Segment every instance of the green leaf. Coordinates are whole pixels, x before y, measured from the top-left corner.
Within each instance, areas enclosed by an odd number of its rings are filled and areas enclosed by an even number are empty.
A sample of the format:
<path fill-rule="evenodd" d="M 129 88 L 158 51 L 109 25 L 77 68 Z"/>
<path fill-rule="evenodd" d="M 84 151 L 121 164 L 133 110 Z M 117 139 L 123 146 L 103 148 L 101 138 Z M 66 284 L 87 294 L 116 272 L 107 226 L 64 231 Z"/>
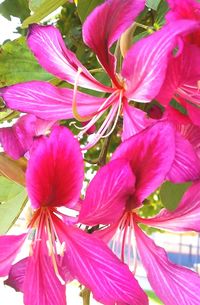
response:
<path fill-rule="evenodd" d="M 2 15 L 9 20 L 11 20 L 11 16 L 19 17 L 22 21 L 23 20 L 28 16 L 30 15 L 30 11 L 28 5 L 28 1 L 26 0 L 16 0 L 12 1 L 8 0 L 5 0 L 4 2 L 0 4 L 0 11 L 1 15 Z"/>
<path fill-rule="evenodd" d="M 55 77 L 48 73 L 44 70 L 42 68 L 38 63 L 33 55 L 28 48 L 25 41 L 25 37 L 21 37 L 13 41 L 5 43 L 0 49 L 0 87 L 11 85 L 20 82 L 35 80 L 40 80 L 49 81 L 54 79 Z"/>
<path fill-rule="evenodd" d="M 174 109 L 178 110 L 181 114 L 187 115 L 187 109 L 185 108 L 174 99 L 173 98 L 170 102 L 170 107 L 171 105 Z"/>
<path fill-rule="evenodd" d="M 103 0 L 78 0 L 78 6 L 77 4 L 78 12 L 79 16 L 82 23 L 84 22 L 86 18 L 91 12 L 94 8 L 104 2 Z"/>
<path fill-rule="evenodd" d="M 18 184 L 17 184 L 10 180 L 2 176 L 0 176 L 0 203 L 5 202 L 14 197 L 21 191 L 22 187 Z"/>
<path fill-rule="evenodd" d="M 46 2 L 46 0 L 29 0 L 29 6 L 30 10 L 34 12 L 39 9 L 39 8 L 42 4 Z"/>
<path fill-rule="evenodd" d="M 155 23 L 156 24 L 160 27 L 165 23 L 165 16 L 167 12 L 169 9 L 167 2 L 163 0 L 161 0 L 161 1 L 157 9 Z"/>
<path fill-rule="evenodd" d="M 3 177 L 0 177 L 0 230 L 0 234 L 5 234 L 11 227 L 15 222 L 19 216 L 23 209 L 27 201 L 27 194 L 25 188 Z"/>
<path fill-rule="evenodd" d="M 157 10 L 158 7 L 161 1 L 162 0 L 146 0 L 146 6 L 151 9 L 156 10 Z"/>
<path fill-rule="evenodd" d="M 45 0 L 41 1 L 40 0 L 41 4 L 40 5 L 36 3 L 33 5 L 35 9 L 34 13 L 26 19 L 24 21 L 22 24 L 22 28 L 26 28 L 29 24 L 36 23 L 37 23 L 43 19 L 58 8 L 66 3 L 68 0 Z"/>
<path fill-rule="evenodd" d="M 160 195 L 162 203 L 166 209 L 170 210 L 171 211 L 175 210 L 180 202 L 182 197 L 187 190 L 191 183 L 176 184 L 170 183 L 172 182 L 166 181 L 162 186 L 160 190 Z"/>
<path fill-rule="evenodd" d="M 14 160 L 5 154 L 6 153 L 1 152 L 0 155 L 0 175 L 5 177 L 11 180 L 20 185 L 25 186 L 25 171 L 27 163 L 26 162 L 23 158 L 17 159 L 19 160 Z"/>

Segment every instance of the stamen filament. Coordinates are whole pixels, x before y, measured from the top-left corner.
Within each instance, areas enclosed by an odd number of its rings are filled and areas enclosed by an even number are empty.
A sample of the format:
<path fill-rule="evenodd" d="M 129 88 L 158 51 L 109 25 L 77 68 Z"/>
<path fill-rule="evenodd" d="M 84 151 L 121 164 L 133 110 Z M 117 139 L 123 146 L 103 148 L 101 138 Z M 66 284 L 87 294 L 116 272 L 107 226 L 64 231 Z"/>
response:
<path fill-rule="evenodd" d="M 49 256 L 51 256 L 53 266 L 54 270 L 55 273 L 60 282 L 64 285 L 65 283 L 65 281 L 64 281 L 59 273 L 57 264 L 56 259 L 55 253 L 56 251 L 55 242 L 55 238 L 54 233 L 55 231 L 52 232 L 51 223 L 51 217 L 48 217 L 50 216 L 46 214 L 46 225 L 48 237 L 49 245 Z M 49 214 L 50 214 L 49 210 L 48 213 Z"/>
<path fill-rule="evenodd" d="M 81 122 L 85 122 L 91 119 L 93 117 L 91 116 L 82 116 L 78 113 L 77 104 L 77 97 L 78 87 L 78 83 L 80 75 L 82 72 L 83 71 L 82 68 L 79 67 L 77 73 L 75 80 L 74 87 L 73 97 L 72 106 L 72 111 L 74 116 L 77 120 Z"/>
<path fill-rule="evenodd" d="M 135 234 L 134 223 L 133 216 L 134 218 L 133 213 L 130 218 L 130 225 L 132 232 L 134 236 L 134 245 L 132 246 L 133 252 L 133 269 L 132 273 L 134 274 L 136 273 L 137 265 L 137 252 L 136 243 Z"/>
<path fill-rule="evenodd" d="M 115 120 L 113 124 L 113 126 L 109 132 L 105 135 L 102 136 L 102 138 L 105 138 L 111 135 L 114 130 L 117 124 L 120 113 L 122 101 L 122 97 L 123 95 L 122 91 L 120 91 L 119 102 L 118 108 Z"/>
<path fill-rule="evenodd" d="M 87 125 L 83 127 L 79 128 L 80 129 L 84 130 L 83 131 L 79 133 L 78 138 L 82 137 L 84 133 L 88 131 L 88 129 L 94 125 L 103 114 L 105 112 L 103 111 L 107 109 L 113 104 L 113 100 L 115 100 L 115 97 L 118 93 L 118 91 L 116 91 L 108 97 L 102 104 L 99 108 L 96 113 Z"/>
<path fill-rule="evenodd" d="M 129 219 L 126 219 L 124 229 L 122 244 L 121 251 L 121 259 L 124 263 L 125 261 L 125 252 L 126 240 L 126 236 L 127 230 L 129 223 Z"/>

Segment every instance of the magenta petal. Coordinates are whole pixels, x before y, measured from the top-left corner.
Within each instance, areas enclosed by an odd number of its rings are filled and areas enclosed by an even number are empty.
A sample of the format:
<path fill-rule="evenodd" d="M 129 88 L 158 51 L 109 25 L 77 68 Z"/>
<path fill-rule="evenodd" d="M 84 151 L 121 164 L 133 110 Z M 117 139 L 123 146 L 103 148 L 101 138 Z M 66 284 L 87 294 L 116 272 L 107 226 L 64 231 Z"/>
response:
<path fill-rule="evenodd" d="M 150 283 L 155 292 L 165 305 L 196 305 L 200 304 L 200 296 L 199 292 L 200 282 L 200 278 L 198 274 L 184 267 L 176 265 L 168 260 L 165 250 L 155 245 L 153 241 L 142 232 L 138 226 L 135 226 L 136 240 L 141 260 L 147 272 L 147 276 Z"/>
<path fill-rule="evenodd" d="M 184 34 L 196 28 L 199 24 L 194 21 L 190 21 L 180 20 L 164 27 L 160 30 L 146 38 L 143 39 L 138 42 L 128 51 L 123 63 L 122 75 L 126 80 L 127 86 L 127 90 L 126 94 L 128 98 L 141 102 L 150 102 L 158 93 L 161 87 L 165 77 L 169 54 L 177 45 L 177 36 L 184 33 Z"/>
<path fill-rule="evenodd" d="M 26 257 L 15 264 L 11 267 L 8 278 L 4 282 L 4 284 L 9 286 L 13 288 L 17 291 L 24 292 L 24 284 L 25 274 L 28 262 L 29 257 Z"/>
<path fill-rule="evenodd" d="M 166 19 L 168 23 L 181 19 L 197 20 L 198 22 L 200 19 L 200 6 L 199 1 L 193 0 L 167 0 L 167 1 L 169 5 L 170 9 L 166 15 Z M 198 44 L 200 47 L 200 31 L 195 31 L 189 35 L 187 36 L 185 40 L 190 43 L 193 44 Z"/>
<path fill-rule="evenodd" d="M 158 188 L 165 178 L 172 164 L 174 158 L 175 146 L 175 131 L 173 127 L 170 123 L 164 122 L 159 122 L 125 141 L 117 148 L 113 155 L 113 159 L 120 158 L 124 158 L 130 161 L 131 166 L 134 173 L 136 177 L 135 192 L 135 199 L 140 203 L 148 196 L 154 191 Z"/>
<path fill-rule="evenodd" d="M 36 136 L 36 117 L 33 115 L 26 115 L 21 117 L 20 117 L 15 124 L 11 127 L 0 128 L 0 142 L 4 149 L 4 151 L 14 159 L 17 159 L 23 156 L 31 147 L 33 142 L 34 136 Z"/>
<path fill-rule="evenodd" d="M 197 83 L 200 78 L 200 63 L 199 59 L 200 49 L 198 46 L 188 44 L 184 46 L 182 53 L 177 57 L 171 56 L 168 66 L 165 80 L 156 99 L 162 104 L 165 105 L 170 102 L 171 98 L 174 96 L 178 96 L 178 102 L 180 96 L 187 101 L 190 101 L 194 103 L 199 104 L 200 96 L 198 87 Z"/>
<path fill-rule="evenodd" d="M 61 205 L 73 206 L 78 200 L 83 180 L 83 161 L 78 141 L 74 137 L 72 133 L 66 127 L 55 127 L 49 137 L 41 139 L 31 155 L 26 173 L 28 194 L 33 208 L 38 208 L 41 206 L 63 206 Z"/>
<path fill-rule="evenodd" d="M 103 85 L 96 80 L 79 61 L 74 53 L 67 49 L 60 33 L 58 29 L 52 26 L 43 26 L 35 24 L 30 26 L 28 37 L 27 40 L 29 48 L 30 48 L 41 65 L 44 68 L 49 72 L 62 79 L 74 84 L 77 76 L 78 69 L 82 69 L 82 73 L 80 74 L 78 84 L 82 87 L 100 91 L 110 92 L 114 91 L 112 89 Z"/>
<path fill-rule="evenodd" d="M 35 255 L 31 256 L 28 261 L 24 282 L 24 304 L 29 305 L 66 305 L 66 296 L 65 292 L 66 288 L 60 281 L 56 275 L 52 263 L 52 258 L 48 255 L 46 245 L 45 243 L 39 247 L 39 251 L 37 256 Z"/>
<path fill-rule="evenodd" d="M 182 125 L 184 124 L 177 124 L 176 126 L 177 130 L 181 133 L 181 135 L 189 141 L 193 147 L 199 159 L 200 159 L 200 127 L 196 126 L 192 124 Z"/>
<path fill-rule="evenodd" d="M 137 108 L 130 106 L 127 104 L 125 104 L 123 108 L 123 132 L 122 137 L 123 141 L 127 139 L 141 131 L 149 126 L 153 125 L 156 121 L 148 117 L 147 115 L 148 114 L 143 111 Z"/>
<path fill-rule="evenodd" d="M 182 124 L 186 125 L 187 124 L 191 124 L 191 121 L 187 114 L 184 114 L 182 113 L 178 110 L 174 108 L 169 105 L 165 107 L 165 113 L 167 116 L 168 120 L 169 120 L 175 124 L 175 125 L 178 124 Z"/>
<path fill-rule="evenodd" d="M 197 182 L 187 190 L 182 199 L 178 207 L 175 211 L 171 212 L 165 209 L 161 210 L 161 212 L 157 215 L 155 217 L 146 219 L 140 218 L 139 222 L 140 221 L 145 224 L 155 227 L 175 231 L 195 231 L 200 232 L 200 220 L 199 222 L 200 216 L 200 182 Z"/>
<path fill-rule="evenodd" d="M 57 120 L 64 119 L 73 118 L 72 107 L 73 93 L 73 89 L 63 88 L 58 88 L 54 86 L 47 82 L 31 81 L 32 82 L 22 83 L 0 89 L 0 94 L 3 98 L 5 102 L 7 107 L 16 110 L 23 112 L 31 113 L 42 119 L 49 120 Z M 101 105 L 105 99 L 96 97 L 79 92 L 77 92 L 77 105 L 78 111 L 81 116 L 86 116 L 98 110 Z"/>
<path fill-rule="evenodd" d="M 109 51 L 109 49 L 112 45 L 115 42 L 119 39 L 121 35 L 127 28 L 131 26 L 133 22 L 136 17 L 143 9 L 145 4 L 143 0 L 128 0 L 124 1 L 118 0 L 109 0 L 111 1 L 106 1 L 101 5 L 96 8 L 88 17 L 85 22 L 83 26 L 83 37 L 85 42 L 96 54 L 100 62 L 110 76 L 114 83 L 118 85 L 115 75 L 115 68 L 116 62 L 115 58 Z"/>
<path fill-rule="evenodd" d="M 174 161 L 170 170 L 167 176 L 167 179 L 175 183 L 180 183 L 188 181 L 193 181 L 200 178 L 200 161 L 196 152 L 194 148 L 191 143 L 177 132 L 176 131 L 175 142 L 176 148 Z"/>
<path fill-rule="evenodd" d="M 15 235 L 0 236 L 0 276 L 4 276 L 8 275 L 9 271 L 10 271 L 11 265 L 20 250 L 21 247 L 24 242 L 27 235 L 28 234 L 20 234 L 22 235 L 18 235 L 14 236 Z"/>
<path fill-rule="evenodd" d="M 17 159 L 23 156 L 26 152 L 30 150 L 36 137 L 42 135 L 51 128 L 55 121 L 48 121 L 36 118 L 35 116 L 30 114 L 31 115 L 25 115 L 19 118 L 15 124 L 11 127 L 0 128 L 0 142 L 5 152 L 14 159 Z"/>
<path fill-rule="evenodd" d="M 66 253 L 64 257 L 67 266 L 71 274 L 75 278 L 92 291 L 95 299 L 100 302 L 107 305 L 112 305 L 116 302 L 124 302 L 131 305 L 145 305 L 149 303 L 146 296 L 129 270 L 127 265 L 123 264 L 112 252 L 106 245 L 105 243 L 86 233 L 75 227 L 68 227 L 65 234 L 63 234 L 63 238 L 65 238 L 67 247 Z"/>
<path fill-rule="evenodd" d="M 125 208 L 126 201 L 129 195 L 134 192 L 135 179 L 128 161 L 122 159 L 118 159 L 110 162 L 99 170 L 93 179 L 90 183 L 87 190 L 85 199 L 82 203 L 82 205 L 79 217 L 79 222 L 89 225 L 105 224 L 109 224 L 114 222 L 118 220 L 122 215 Z"/>
<path fill-rule="evenodd" d="M 198 103 L 198 106 L 188 103 L 186 105 L 187 112 L 190 119 L 191 119 L 192 123 L 198 126 L 200 126 L 200 110 L 199 106 L 200 96 L 199 90 L 200 89 L 196 88 L 196 91 L 198 95 L 197 99 Z"/>
<path fill-rule="evenodd" d="M 166 18 L 168 22 L 180 19 L 188 19 L 199 20 L 200 18 L 200 6 L 198 2 L 199 1 L 191 0 L 167 0 L 167 1 L 169 5 L 170 9 L 166 16 Z"/>

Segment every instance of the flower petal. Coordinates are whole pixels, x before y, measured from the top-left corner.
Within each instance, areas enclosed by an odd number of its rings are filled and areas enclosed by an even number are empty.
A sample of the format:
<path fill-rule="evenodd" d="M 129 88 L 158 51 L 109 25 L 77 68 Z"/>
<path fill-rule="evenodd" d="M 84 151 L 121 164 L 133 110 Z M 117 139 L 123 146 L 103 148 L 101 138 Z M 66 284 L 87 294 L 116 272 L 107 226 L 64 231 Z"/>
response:
<path fill-rule="evenodd" d="M 200 127 L 196 126 L 192 124 L 182 125 L 184 124 L 177 124 L 176 126 L 177 130 L 181 133 L 181 135 L 189 141 L 193 147 L 199 159 L 200 159 Z"/>
<path fill-rule="evenodd" d="M 195 104 L 193 104 L 187 103 L 186 105 L 186 109 L 189 117 L 193 124 L 198 125 L 196 126 L 200 126 L 200 111 L 199 104 L 198 105 L 197 107 Z M 199 90 L 200 89 L 196 88 L 196 101 L 198 101 L 198 104 L 200 100 L 200 95 Z M 190 99 L 191 101 L 191 98 Z"/>
<path fill-rule="evenodd" d="M 21 247 L 24 242 L 27 235 L 28 234 L 23 234 L 19 235 L 15 235 L 17 236 L 12 235 L 0 236 L 0 276 L 4 276 L 8 275 L 12 263 L 16 257 Z"/>
<path fill-rule="evenodd" d="M 138 42 L 128 51 L 123 63 L 122 71 L 122 75 L 126 80 L 127 87 L 126 96 L 130 99 L 141 102 L 150 102 L 158 93 L 161 87 L 165 77 L 169 55 L 177 45 L 177 35 L 184 34 L 198 27 L 198 23 L 191 21 L 180 20 L 165 26 L 160 30 L 146 38 L 144 38 Z"/>
<path fill-rule="evenodd" d="M 148 117 L 147 115 L 148 114 L 143 111 L 139 109 L 128 105 L 129 104 L 124 104 L 123 111 L 123 132 L 122 137 L 123 141 L 127 139 L 141 131 L 149 126 L 153 125 L 156 121 Z"/>
<path fill-rule="evenodd" d="M 156 99 L 162 104 L 164 105 L 168 104 L 173 96 L 176 96 L 179 102 L 179 96 L 181 96 L 186 102 L 189 101 L 194 103 L 199 104 L 200 95 L 197 83 L 200 78 L 200 63 L 199 59 L 200 49 L 198 46 L 192 45 L 185 45 L 182 52 L 179 56 L 175 57 L 171 56 L 168 66 L 165 80 Z"/>
<path fill-rule="evenodd" d="M 200 18 L 200 6 L 198 2 L 193 0 L 167 0 L 170 10 L 167 14 L 167 20 L 187 19 L 194 19 L 199 20 Z"/>
<path fill-rule="evenodd" d="M 196 152 L 192 145 L 187 139 L 183 138 L 180 133 L 176 132 L 175 137 L 175 147 L 176 145 L 175 156 L 174 161 L 170 170 L 167 176 L 167 179 L 175 183 L 180 183 L 188 181 L 193 181 L 200 178 L 200 161 Z"/>
<path fill-rule="evenodd" d="M 170 9 L 166 15 L 165 17 L 168 23 L 172 21 L 172 22 L 180 19 L 200 20 L 200 6 L 198 2 L 199 1 L 191 0 L 167 0 Z M 200 47 L 200 31 L 195 31 L 189 35 L 185 38 L 186 42 L 188 42 L 192 44 L 198 44 Z"/>
<path fill-rule="evenodd" d="M 200 216 L 200 182 L 198 182 L 193 184 L 187 191 L 184 195 L 178 207 L 175 211 L 171 212 L 165 209 L 161 210 L 159 214 L 152 218 L 145 219 L 140 217 L 139 221 L 143 223 L 154 227 L 161 228 L 174 231 L 195 231 L 200 232 L 200 220 L 199 222 Z"/>
<path fill-rule="evenodd" d="M 166 117 L 175 124 L 191 124 L 191 121 L 187 113 L 182 113 L 177 109 L 176 109 L 169 104 L 165 108 L 165 113 Z M 182 105 L 185 109 L 186 107 L 185 108 L 181 102 L 181 107 Z M 179 99 L 180 101 L 180 98 Z"/>
<path fill-rule="evenodd" d="M 83 26 L 83 37 L 85 42 L 96 54 L 100 62 L 107 72 L 116 86 L 119 86 L 118 82 L 115 75 L 115 69 L 116 61 L 114 56 L 109 52 L 109 48 L 111 47 L 113 43 L 117 41 L 125 30 L 132 25 L 133 21 L 142 10 L 143 10 L 145 3 L 143 0 L 128 0 L 124 1 L 120 0 L 109 0 L 111 1 L 106 1 L 101 5 L 94 9 L 94 10 L 88 17 L 85 22 Z"/>
<path fill-rule="evenodd" d="M 112 305 L 119 301 L 127 303 L 131 305 L 145 305 L 149 303 L 146 296 L 129 270 L 127 265 L 123 264 L 112 252 L 106 245 L 105 243 L 86 233 L 77 228 L 71 226 L 66 230 L 60 227 L 63 237 L 66 241 L 67 249 L 64 258 L 70 272 L 74 278 L 75 278 L 92 291 L 95 299 L 107 305 Z"/>
<path fill-rule="evenodd" d="M 2 96 L 5 101 L 7 107 L 16 110 L 23 112 L 31 113 L 42 119 L 51 120 L 56 120 L 72 118 L 74 117 L 72 110 L 73 90 L 66 88 L 58 88 L 46 82 L 34 81 L 29 82 L 17 84 L 12 86 L 6 87 L 0 89 L 0 96 Z M 98 110 L 101 105 L 105 99 L 96 97 L 79 92 L 77 92 L 77 107 L 79 112 L 81 116 L 86 116 Z"/>
<path fill-rule="evenodd" d="M 172 164 L 174 157 L 175 147 L 174 136 L 175 132 L 173 127 L 170 123 L 164 122 L 159 122 L 157 123 L 125 141 L 120 145 L 114 153 L 112 159 L 120 158 L 124 158 L 130 161 L 131 166 L 134 173 L 136 177 L 136 182 L 135 187 L 136 189 L 134 197 L 137 203 L 141 203 L 145 198 L 158 188 L 165 178 Z"/>
<path fill-rule="evenodd" d="M 4 284 L 9 286 L 13 288 L 17 291 L 24 292 L 24 282 L 25 274 L 28 262 L 28 257 L 25 258 L 19 261 L 11 267 L 9 274 L 9 278 L 4 281 Z"/>
<path fill-rule="evenodd" d="M 49 121 L 38 119 L 33 115 L 25 115 L 20 117 L 17 121 L 12 127 L 8 127 L 0 128 L 0 142 L 5 152 L 14 159 L 17 159 L 23 156 L 28 151 L 29 151 L 33 143 L 35 137 L 42 135 L 50 128 L 51 128 L 54 123 L 53 121 Z"/>
<path fill-rule="evenodd" d="M 21 157 L 31 148 L 33 141 L 33 139 L 36 134 L 35 132 L 36 118 L 34 115 L 26 115 L 21 117 L 17 120 L 17 121 L 12 127 L 8 127 L 0 128 L 0 142 L 3 147 L 5 152 L 14 159 L 17 159 Z"/>
<path fill-rule="evenodd" d="M 51 258 L 48 254 L 46 244 L 39 245 L 39 249 L 38 256 L 34 255 L 30 256 L 28 262 L 25 276 L 23 290 L 24 288 L 24 304 L 29 305 L 66 305 L 66 297 L 65 292 L 66 288 L 65 285 L 62 285 L 55 273 L 52 263 Z"/>
<path fill-rule="evenodd" d="M 35 24 L 30 26 L 27 41 L 29 47 L 34 54 L 37 59 L 42 67 L 59 78 L 63 79 L 72 84 L 74 84 L 77 76 L 78 69 L 83 70 L 79 77 L 78 85 L 82 87 L 105 92 L 112 92 L 112 89 L 100 83 L 95 79 L 79 61 L 74 53 L 68 49 L 67 49 L 60 33 L 58 29 L 52 26 L 43 26 Z"/>
<path fill-rule="evenodd" d="M 38 145 L 34 150 L 30 158 L 26 174 L 28 194 L 33 208 L 38 208 L 41 206 L 60 206 L 65 205 L 69 207 L 73 206 L 78 200 L 83 180 L 83 161 L 78 141 L 74 137 L 72 133 L 66 127 L 55 127 L 52 132 L 49 138 L 45 138 L 41 139 Z"/>
<path fill-rule="evenodd" d="M 85 199 L 82 203 L 82 205 L 79 217 L 79 222 L 89 225 L 105 224 L 109 224 L 114 222 L 118 220 L 121 216 L 125 208 L 126 201 L 128 197 L 134 190 L 135 179 L 128 161 L 122 159 L 118 159 L 110 162 L 99 170 L 93 179 L 90 183 L 87 190 Z"/>
<path fill-rule="evenodd" d="M 165 250 L 155 245 L 155 243 L 141 231 L 139 227 L 135 225 L 135 234 L 140 257 L 145 268 L 147 272 L 147 276 L 150 283 L 155 292 L 165 305 L 196 305 L 200 304 L 200 296 L 199 292 L 200 282 L 200 278 L 198 274 L 184 267 L 176 265 L 168 260 Z"/>

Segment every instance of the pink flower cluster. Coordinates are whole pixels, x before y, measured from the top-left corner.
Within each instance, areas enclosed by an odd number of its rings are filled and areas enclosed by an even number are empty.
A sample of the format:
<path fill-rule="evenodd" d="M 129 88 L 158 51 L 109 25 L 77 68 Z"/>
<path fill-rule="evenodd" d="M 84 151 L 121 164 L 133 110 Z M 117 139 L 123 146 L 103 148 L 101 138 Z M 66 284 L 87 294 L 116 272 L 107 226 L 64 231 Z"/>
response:
<path fill-rule="evenodd" d="M 18 84 L 0 89 L 0 93 L 7 107 L 27 114 L 20 118 L 13 127 L 0 129 L 0 141 L 6 152 L 16 160 L 28 152 L 29 158 L 26 174 L 26 185 L 33 212 L 32 218 L 25 233 L 17 236 L 10 235 L 0 236 L 0 276 L 8 276 L 7 284 L 24 293 L 24 305 L 66 305 L 65 284 L 75 278 L 93 292 L 94 298 L 105 305 L 148 305 L 148 298 L 135 279 L 136 261 L 138 255 L 146 270 L 148 279 L 153 289 L 165 305 L 200 305 L 200 278 L 198 274 L 186 268 L 170 262 L 164 249 L 160 248 L 141 229 L 140 224 L 178 232 L 193 231 L 200 232 L 200 30 L 200 4 L 194 0 L 167 0 L 170 9 L 166 16 L 166 24 L 159 30 L 133 44 L 126 54 L 120 73 L 116 72 L 117 59 L 109 49 L 132 24 L 143 9 L 145 4 L 143 0 L 107 0 L 90 14 L 83 25 L 83 40 L 95 53 L 101 65 L 110 78 L 112 86 L 106 86 L 97 81 L 65 45 L 60 33 L 54 26 L 31 25 L 26 42 L 42 67 L 57 77 L 74 85 L 74 89 L 56 87 L 47 82 L 35 81 Z M 119 116 L 123 116 L 122 142 L 113 154 L 111 160 L 97 172 L 87 188 L 84 198 L 80 200 L 84 176 L 83 159 L 79 143 L 67 128 L 59 126 L 58 120 L 75 118 L 84 125 L 77 138 L 82 137 L 104 114 L 106 118 L 84 149 L 88 149 L 93 146 L 102 138 L 109 136 L 115 129 Z M 166 179 L 174 183 L 192 182 L 191 186 L 184 195 L 176 210 L 171 212 L 163 208 L 159 214 L 151 218 L 144 218 L 138 215 L 145 199 L 159 188 Z M 17 263 L 13 264 L 24 242 L 29 244 L 29 255 Z M 104 92 L 106 97 L 100 98 L 78 90 L 78 87 Z M 88 234 L 79 228 L 78 224 L 94 227 L 98 225 L 100 229 Z M 77 217 L 72 217 L 64 213 L 61 207 L 77 210 Z M 150 109 L 148 113 L 139 108 L 142 103 L 149 103 Z M 50 127 L 51 131 L 49 136 L 43 135 Z M 156 106 L 152 103 L 153 99 L 157 101 Z M 180 111 L 173 105 L 178 105 Z M 111 250 L 107 244 L 112 245 Z"/>

